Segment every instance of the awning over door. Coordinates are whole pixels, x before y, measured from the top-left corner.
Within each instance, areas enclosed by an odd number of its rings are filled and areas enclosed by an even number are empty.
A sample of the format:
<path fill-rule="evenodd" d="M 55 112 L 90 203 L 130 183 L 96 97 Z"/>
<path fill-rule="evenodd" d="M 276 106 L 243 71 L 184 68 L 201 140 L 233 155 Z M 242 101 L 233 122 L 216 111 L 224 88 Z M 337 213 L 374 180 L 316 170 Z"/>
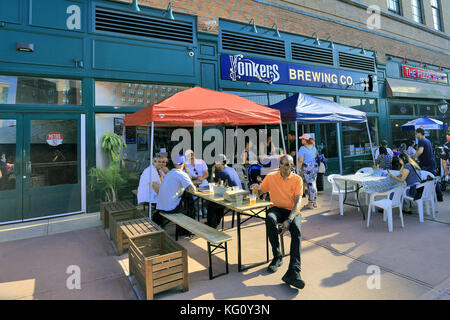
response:
<path fill-rule="evenodd" d="M 450 86 L 441 85 L 424 83 L 397 79 L 387 78 L 386 81 L 386 89 L 387 97 L 392 98 L 413 98 L 436 99 L 450 99 Z"/>

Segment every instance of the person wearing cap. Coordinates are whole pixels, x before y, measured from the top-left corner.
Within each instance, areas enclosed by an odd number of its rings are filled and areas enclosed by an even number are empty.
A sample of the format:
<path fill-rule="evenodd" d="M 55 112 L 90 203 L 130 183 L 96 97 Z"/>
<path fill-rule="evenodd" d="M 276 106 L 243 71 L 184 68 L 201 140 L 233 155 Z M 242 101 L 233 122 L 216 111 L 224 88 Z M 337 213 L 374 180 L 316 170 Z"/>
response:
<path fill-rule="evenodd" d="M 307 208 L 312 209 L 317 208 L 317 203 L 316 199 L 317 195 L 316 180 L 318 173 L 319 169 L 318 160 L 317 162 L 318 152 L 314 145 L 315 143 L 313 137 L 309 134 L 303 134 L 300 138 L 302 142 L 303 146 L 299 149 L 298 154 L 298 167 L 301 175 L 303 179 L 309 195 Z"/>
<path fill-rule="evenodd" d="M 161 184 L 163 180 L 163 177 L 161 173 L 161 169 L 165 166 L 167 162 L 165 161 L 163 156 L 159 152 L 153 157 L 153 161 L 152 165 L 146 168 L 141 175 L 137 192 L 137 200 L 139 204 L 146 204 L 150 203 L 153 207 L 157 204 L 159 189 Z M 153 220 L 158 223 L 160 220 L 160 216 L 154 214 Z M 150 188 L 150 171 L 151 173 L 152 188 Z"/>
<path fill-rule="evenodd" d="M 205 161 L 201 159 L 196 159 L 193 150 L 188 150 L 185 152 L 186 162 L 186 168 L 188 173 L 194 184 L 200 188 L 203 187 L 208 187 L 208 181 L 207 179 L 209 175 L 207 166 Z M 199 205 L 198 197 L 193 197 L 195 212 L 199 212 Z M 206 208 L 202 208 L 202 212 L 200 212 L 200 217 L 206 217 Z"/>
<path fill-rule="evenodd" d="M 277 271 L 278 267 L 282 265 L 282 255 L 279 242 L 277 225 L 282 223 L 282 232 L 289 230 L 291 235 L 290 258 L 289 268 L 286 273 L 282 278 L 283 282 L 302 290 L 306 283 L 300 277 L 301 268 L 301 260 L 300 256 L 301 246 L 301 218 L 300 211 L 303 192 L 303 182 L 301 177 L 291 171 L 291 169 L 294 165 L 293 157 L 289 155 L 283 155 L 280 159 L 279 171 L 270 174 L 266 176 L 261 185 L 255 184 L 251 186 L 252 191 L 258 195 L 270 192 L 270 201 L 274 204 L 268 211 L 266 219 L 266 231 L 271 244 L 274 258 L 267 268 L 268 272 L 273 273 Z"/>
<path fill-rule="evenodd" d="M 228 160 L 224 154 L 220 154 L 216 156 L 214 166 L 212 167 L 211 182 L 218 182 L 222 181 L 225 187 L 236 187 L 242 190 L 242 185 L 238 175 L 234 168 L 227 166 Z M 216 228 L 220 223 L 224 215 L 224 207 L 209 201 L 207 209 L 207 225 Z"/>
<path fill-rule="evenodd" d="M 196 189 L 189 176 L 184 170 L 185 164 L 185 157 L 182 155 L 175 155 L 172 160 L 174 168 L 167 173 L 160 186 L 156 208 L 158 210 L 164 211 L 166 213 L 177 213 L 184 212 L 183 204 L 181 200 L 185 190 L 195 191 Z"/>

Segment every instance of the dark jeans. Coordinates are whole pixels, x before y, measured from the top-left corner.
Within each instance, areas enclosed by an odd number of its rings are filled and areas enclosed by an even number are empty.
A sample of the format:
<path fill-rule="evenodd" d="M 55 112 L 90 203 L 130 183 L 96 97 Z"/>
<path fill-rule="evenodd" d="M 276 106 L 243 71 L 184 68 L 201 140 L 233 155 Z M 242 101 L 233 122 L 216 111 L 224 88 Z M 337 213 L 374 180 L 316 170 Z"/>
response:
<path fill-rule="evenodd" d="M 421 167 L 421 169 L 427 171 L 431 173 L 435 176 L 437 181 L 436 188 L 436 194 L 438 197 L 442 197 L 443 195 L 440 184 L 439 177 L 436 177 L 436 168 L 432 166 L 431 167 L 425 166 L 423 167 Z"/>
<path fill-rule="evenodd" d="M 207 225 L 208 225 L 213 228 L 217 228 L 217 227 L 220 223 L 224 215 L 224 210 L 223 206 L 218 205 L 212 202 L 209 202 L 207 208 Z"/>
<path fill-rule="evenodd" d="M 275 207 L 269 209 L 266 220 L 266 228 L 268 237 L 271 244 L 274 257 L 283 257 L 280 249 L 279 236 L 277 228 L 277 223 L 282 223 L 287 220 L 289 216 L 291 211 L 286 209 Z M 294 219 L 290 226 L 289 230 L 291 235 L 290 257 L 290 261 L 289 268 L 290 269 L 296 272 L 301 272 L 301 261 L 300 257 L 301 245 L 301 216 L 299 213 Z"/>

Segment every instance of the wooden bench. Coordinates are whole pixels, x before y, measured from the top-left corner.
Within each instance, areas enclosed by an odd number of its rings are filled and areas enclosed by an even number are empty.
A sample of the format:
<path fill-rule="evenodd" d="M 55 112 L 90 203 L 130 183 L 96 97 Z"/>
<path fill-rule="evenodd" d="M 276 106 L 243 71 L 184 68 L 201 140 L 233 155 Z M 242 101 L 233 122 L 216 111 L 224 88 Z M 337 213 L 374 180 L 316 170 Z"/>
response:
<path fill-rule="evenodd" d="M 227 242 L 232 240 L 232 236 L 229 235 L 223 232 L 219 231 L 191 218 L 181 213 L 168 214 L 160 212 L 160 215 L 179 226 L 200 237 L 206 239 L 208 246 L 209 270 L 209 279 L 213 279 L 219 276 L 229 273 L 228 264 L 228 259 Z M 212 265 L 212 254 L 218 249 L 223 249 L 225 254 L 226 272 L 218 275 L 213 276 Z M 176 232 L 176 240 L 178 240 L 178 232 Z"/>
<path fill-rule="evenodd" d="M 119 255 L 121 255 L 125 249 L 129 248 L 129 240 L 137 237 L 151 234 L 159 232 L 163 232 L 163 229 L 154 222 L 148 218 L 143 217 L 135 219 L 122 221 L 117 224 L 118 228 L 117 231 L 117 245 L 116 245 Z"/>

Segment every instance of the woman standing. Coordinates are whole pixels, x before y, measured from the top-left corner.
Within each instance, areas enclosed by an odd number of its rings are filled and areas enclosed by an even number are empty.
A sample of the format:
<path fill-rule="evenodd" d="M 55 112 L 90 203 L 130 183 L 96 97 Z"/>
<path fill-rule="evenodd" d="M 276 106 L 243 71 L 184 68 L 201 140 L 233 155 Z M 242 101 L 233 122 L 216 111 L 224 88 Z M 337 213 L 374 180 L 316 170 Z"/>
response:
<path fill-rule="evenodd" d="M 305 183 L 304 184 L 307 188 L 309 196 L 308 200 L 309 200 L 307 207 L 310 209 L 317 208 L 317 203 L 316 199 L 317 197 L 316 180 L 319 166 L 317 160 L 318 152 L 314 145 L 315 143 L 314 139 L 308 134 L 304 134 L 300 138 L 302 141 L 303 146 L 299 149 L 298 153 L 299 169 L 302 177 Z"/>
<path fill-rule="evenodd" d="M 423 187 L 416 189 L 416 184 L 421 183 L 421 179 L 417 171 L 421 169 L 418 164 L 405 152 L 404 152 L 399 155 L 399 159 L 401 166 L 400 173 L 400 177 L 394 176 L 392 173 L 388 172 L 389 177 L 399 182 L 406 182 L 407 186 L 409 186 L 408 195 L 409 196 L 415 199 L 420 198 L 421 194 L 423 190 Z M 402 210 L 407 213 L 411 213 L 410 209 L 406 210 Z"/>

